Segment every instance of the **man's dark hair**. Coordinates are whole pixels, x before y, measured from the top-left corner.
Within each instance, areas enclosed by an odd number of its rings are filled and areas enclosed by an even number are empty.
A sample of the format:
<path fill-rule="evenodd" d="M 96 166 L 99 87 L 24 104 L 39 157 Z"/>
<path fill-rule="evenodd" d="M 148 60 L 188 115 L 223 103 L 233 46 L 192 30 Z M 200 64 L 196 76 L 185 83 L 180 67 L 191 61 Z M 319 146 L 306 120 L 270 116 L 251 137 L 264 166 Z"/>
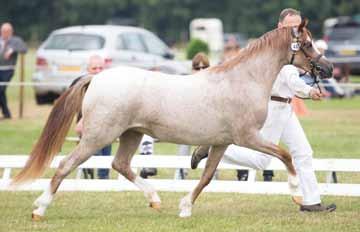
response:
<path fill-rule="evenodd" d="M 300 11 L 296 10 L 292 8 L 287 8 L 283 10 L 282 10 L 279 17 L 279 22 L 283 22 L 283 20 L 284 20 L 286 16 L 290 15 L 291 16 L 296 15 L 301 16 L 301 15 Z"/>

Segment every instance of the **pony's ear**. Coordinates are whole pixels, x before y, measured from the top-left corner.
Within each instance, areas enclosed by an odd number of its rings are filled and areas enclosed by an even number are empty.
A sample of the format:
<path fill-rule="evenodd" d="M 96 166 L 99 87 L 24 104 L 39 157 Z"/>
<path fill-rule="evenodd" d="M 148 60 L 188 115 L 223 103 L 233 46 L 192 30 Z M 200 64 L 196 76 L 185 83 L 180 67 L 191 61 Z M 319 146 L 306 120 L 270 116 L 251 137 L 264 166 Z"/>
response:
<path fill-rule="evenodd" d="M 301 23 L 298 27 L 298 32 L 303 32 L 303 28 L 307 26 L 308 24 L 309 19 L 308 21 L 308 19 L 304 17 L 304 19 L 303 17 Z"/>
<path fill-rule="evenodd" d="M 291 28 L 292 37 L 294 38 L 298 38 L 299 37 L 298 28 L 294 27 Z"/>

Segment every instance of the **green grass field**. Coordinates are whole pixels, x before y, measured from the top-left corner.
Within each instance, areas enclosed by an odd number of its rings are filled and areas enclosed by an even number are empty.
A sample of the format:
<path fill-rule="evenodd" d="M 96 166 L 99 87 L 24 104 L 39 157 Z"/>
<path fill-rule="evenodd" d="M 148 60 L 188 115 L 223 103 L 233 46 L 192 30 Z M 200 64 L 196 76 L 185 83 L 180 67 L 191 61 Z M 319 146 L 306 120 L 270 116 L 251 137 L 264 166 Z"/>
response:
<path fill-rule="evenodd" d="M 186 219 L 177 218 L 179 200 L 185 193 L 159 193 L 163 201 L 163 208 L 160 213 L 147 208 L 145 199 L 141 192 L 105 192 L 101 193 L 89 192 L 62 192 L 57 195 L 54 202 L 47 212 L 45 221 L 37 223 L 31 222 L 30 217 L 32 209 L 32 203 L 40 193 L 36 192 L 0 192 L 0 231 L 137 231 L 278 231 L 360 231 L 360 199 L 355 197 L 323 197 L 324 202 L 335 202 L 338 206 L 337 212 L 329 214 L 305 214 L 299 212 L 297 206 L 293 205 L 288 196 L 278 196 L 214 193 L 203 193 L 194 208 L 193 217 Z M 310 114 L 300 119 L 314 150 L 314 158 L 360 158 L 360 97 L 350 99 L 336 100 L 327 100 L 320 102 L 306 102 Z M 10 87 L 8 93 L 10 106 L 15 118 L 11 120 L 0 120 L 0 154 L 28 154 L 39 135 L 51 108 L 50 106 L 36 106 L 34 99 L 32 88 L 25 88 L 25 110 L 23 119 L 18 119 L 18 87 Z M 177 146 L 172 144 L 156 144 L 155 149 L 156 154 L 175 154 Z M 360 183 L 360 173 L 353 174 L 338 173 L 340 182 L 353 183 Z M 27 58 L 26 79 L 29 80 L 34 68 L 34 55 L 32 51 Z M 235 179 L 235 171 L 222 171 L 219 179 Z M 172 178 L 174 170 L 160 170 L 158 178 Z M 61 153 L 66 154 L 74 147 L 73 143 L 66 142 Z M 275 181 L 285 180 L 286 176 L 283 172 L 277 172 Z M 189 178 L 199 178 L 199 171 L 190 171 Z M 324 181 L 326 176 L 322 173 L 318 173 L 319 180 Z M 45 175 L 50 176 L 53 171 L 48 171 Z M 70 134 L 75 135 L 71 130 Z M 117 175 L 112 171 L 113 176 Z M 18 80 L 17 75 L 14 80 Z"/>
<path fill-rule="evenodd" d="M 147 207 L 142 193 L 136 192 L 108 193 L 59 193 L 52 206 L 48 209 L 45 221 L 34 223 L 30 221 L 31 205 L 39 193 L 25 192 L 18 192 L 8 193 L 0 192 L 0 205 L 1 209 L 0 220 L 0 231 L 116 231 L 126 231 L 133 232 L 142 231 L 146 232 L 169 231 L 212 231 L 216 232 L 225 231 L 231 232 L 236 231 L 290 231 L 294 232 L 307 231 L 315 232 L 320 231 L 328 232 L 359 231 L 360 225 L 360 202 L 358 198 L 326 197 L 325 202 L 336 202 L 338 206 L 337 212 L 332 213 L 308 214 L 298 212 L 297 207 L 292 204 L 287 196 L 263 196 L 235 194 L 204 193 L 195 205 L 192 218 L 182 219 L 177 216 L 178 211 L 177 207 L 178 201 L 184 194 L 180 193 L 159 193 L 163 201 L 163 207 L 160 213 Z"/>

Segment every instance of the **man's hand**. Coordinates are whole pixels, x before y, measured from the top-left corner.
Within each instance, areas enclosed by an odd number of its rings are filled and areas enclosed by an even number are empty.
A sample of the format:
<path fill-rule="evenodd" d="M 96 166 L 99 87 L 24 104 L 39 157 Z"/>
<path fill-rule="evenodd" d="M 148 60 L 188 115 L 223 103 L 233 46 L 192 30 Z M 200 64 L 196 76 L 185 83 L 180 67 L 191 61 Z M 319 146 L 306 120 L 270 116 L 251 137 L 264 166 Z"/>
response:
<path fill-rule="evenodd" d="M 314 100 L 321 100 L 322 96 L 323 96 L 321 92 L 320 93 L 319 89 L 313 88 L 311 89 L 309 94 L 313 101 Z"/>
<path fill-rule="evenodd" d="M 7 50 L 4 54 L 4 58 L 5 60 L 9 60 L 11 56 L 13 53 L 13 49 L 10 48 L 8 49 Z"/>

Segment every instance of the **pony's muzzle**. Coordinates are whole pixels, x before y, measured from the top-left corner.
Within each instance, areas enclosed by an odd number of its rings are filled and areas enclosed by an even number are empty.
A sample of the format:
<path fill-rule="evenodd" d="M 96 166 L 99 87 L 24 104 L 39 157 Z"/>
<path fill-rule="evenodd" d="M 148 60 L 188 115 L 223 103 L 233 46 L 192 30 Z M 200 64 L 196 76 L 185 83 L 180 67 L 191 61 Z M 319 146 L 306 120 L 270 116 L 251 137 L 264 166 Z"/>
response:
<path fill-rule="evenodd" d="M 316 72 L 321 79 L 325 79 L 330 78 L 333 76 L 333 64 L 326 60 L 323 60 L 326 62 L 321 62 L 321 59 L 320 62 L 315 64 L 314 65 L 315 72 Z"/>
<path fill-rule="evenodd" d="M 333 75 L 333 65 L 329 66 L 331 67 L 321 67 L 320 65 L 320 72 L 319 70 L 320 78 L 324 79 L 329 78 L 331 78 Z"/>

